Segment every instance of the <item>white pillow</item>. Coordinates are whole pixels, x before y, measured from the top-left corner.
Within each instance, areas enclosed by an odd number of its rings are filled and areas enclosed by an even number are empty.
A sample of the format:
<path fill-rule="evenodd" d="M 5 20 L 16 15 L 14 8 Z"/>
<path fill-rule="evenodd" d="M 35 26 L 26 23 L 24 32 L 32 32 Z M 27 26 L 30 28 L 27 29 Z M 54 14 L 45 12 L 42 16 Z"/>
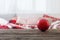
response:
<path fill-rule="evenodd" d="M 9 22 L 8 21 L 2 18 L 0 18 L 0 25 L 5 25 Z"/>
<path fill-rule="evenodd" d="M 52 22 L 49 28 L 50 29 L 58 29 L 56 28 L 60 27 L 60 21 L 54 21 L 56 22 Z"/>

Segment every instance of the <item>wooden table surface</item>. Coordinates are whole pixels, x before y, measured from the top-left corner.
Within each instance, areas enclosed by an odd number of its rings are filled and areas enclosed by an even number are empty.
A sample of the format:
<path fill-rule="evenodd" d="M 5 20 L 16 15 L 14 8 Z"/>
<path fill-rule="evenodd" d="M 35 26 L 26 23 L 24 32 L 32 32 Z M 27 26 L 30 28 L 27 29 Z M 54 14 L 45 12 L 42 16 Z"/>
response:
<path fill-rule="evenodd" d="M 49 30 L 45 32 L 42 32 L 37 29 L 33 30 L 27 30 L 15 29 L 0 29 L 0 40 L 60 40 L 60 30 Z"/>

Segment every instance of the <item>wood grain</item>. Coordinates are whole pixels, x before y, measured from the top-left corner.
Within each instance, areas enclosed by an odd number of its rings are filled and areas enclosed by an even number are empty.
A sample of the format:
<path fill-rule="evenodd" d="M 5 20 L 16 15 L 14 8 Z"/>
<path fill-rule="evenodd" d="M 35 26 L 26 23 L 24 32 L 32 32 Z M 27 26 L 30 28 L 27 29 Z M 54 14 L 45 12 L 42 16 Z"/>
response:
<path fill-rule="evenodd" d="M 36 30 L 27 30 L 15 29 L 0 29 L 0 40 L 60 40 L 60 31 L 58 30 L 49 30 L 45 32 L 41 32 L 41 31 L 34 29 Z"/>

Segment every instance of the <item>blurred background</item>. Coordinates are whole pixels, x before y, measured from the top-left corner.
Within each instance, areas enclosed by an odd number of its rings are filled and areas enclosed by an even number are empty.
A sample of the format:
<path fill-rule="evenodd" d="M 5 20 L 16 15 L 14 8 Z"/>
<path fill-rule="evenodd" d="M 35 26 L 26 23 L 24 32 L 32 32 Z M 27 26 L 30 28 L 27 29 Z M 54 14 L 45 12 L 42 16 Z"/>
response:
<path fill-rule="evenodd" d="M 43 14 L 48 14 L 48 15 L 51 15 L 55 17 L 60 17 L 60 0 L 0 0 L 0 17 L 1 17 L 7 20 L 9 20 L 16 15 L 18 17 L 18 20 L 20 19 L 20 21 L 17 22 L 26 23 L 27 22 L 27 23 L 30 23 L 31 22 L 31 23 L 35 23 Z M 22 20 L 23 22 L 21 22 Z M 33 22 L 32 22 L 33 21 Z"/>

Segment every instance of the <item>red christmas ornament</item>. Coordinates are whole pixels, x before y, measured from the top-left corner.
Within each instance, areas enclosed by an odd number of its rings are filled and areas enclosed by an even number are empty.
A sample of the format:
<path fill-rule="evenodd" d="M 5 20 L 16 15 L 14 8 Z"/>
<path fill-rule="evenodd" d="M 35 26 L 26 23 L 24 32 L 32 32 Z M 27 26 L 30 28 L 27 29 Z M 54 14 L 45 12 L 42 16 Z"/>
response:
<path fill-rule="evenodd" d="M 17 16 L 15 14 L 14 16 L 10 21 L 9 19 L 9 23 L 11 23 L 16 24 L 17 20 Z"/>
<path fill-rule="evenodd" d="M 44 32 L 44 31 L 48 30 L 49 26 L 49 24 L 48 20 L 44 19 L 41 19 L 38 23 L 37 28 L 38 26 L 38 29 Z"/>
<path fill-rule="evenodd" d="M 10 20 L 9 23 L 11 23 L 15 24 L 16 22 L 16 20 L 12 19 L 14 20 Z"/>
<path fill-rule="evenodd" d="M 31 26 L 32 29 L 36 28 L 34 27 L 36 26 Z"/>

